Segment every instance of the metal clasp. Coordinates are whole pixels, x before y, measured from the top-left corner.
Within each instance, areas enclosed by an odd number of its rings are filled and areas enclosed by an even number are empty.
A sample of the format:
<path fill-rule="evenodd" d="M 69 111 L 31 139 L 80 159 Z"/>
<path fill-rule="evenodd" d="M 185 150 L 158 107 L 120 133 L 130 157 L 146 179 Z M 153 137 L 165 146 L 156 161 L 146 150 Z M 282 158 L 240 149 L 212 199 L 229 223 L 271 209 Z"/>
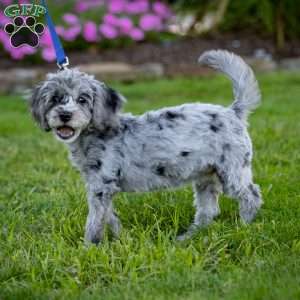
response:
<path fill-rule="evenodd" d="M 58 68 L 61 70 L 61 71 L 66 69 L 69 65 L 69 61 L 68 57 L 65 57 L 65 62 L 61 64 L 59 63 L 57 63 Z"/>

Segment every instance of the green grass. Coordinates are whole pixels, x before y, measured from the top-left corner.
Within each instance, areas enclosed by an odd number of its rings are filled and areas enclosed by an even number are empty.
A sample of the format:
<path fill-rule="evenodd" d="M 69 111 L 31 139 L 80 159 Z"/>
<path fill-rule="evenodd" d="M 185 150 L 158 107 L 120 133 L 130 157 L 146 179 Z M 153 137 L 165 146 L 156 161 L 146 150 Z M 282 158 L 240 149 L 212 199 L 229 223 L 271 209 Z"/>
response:
<path fill-rule="evenodd" d="M 82 240 L 87 209 L 84 187 L 79 175 L 69 164 L 65 147 L 54 140 L 51 134 L 42 133 L 31 121 L 25 104 L 17 97 L 0 96 L 0 299 L 195 299 L 300 299 L 300 138 L 300 73 L 275 73 L 258 76 L 263 92 L 263 104 L 250 118 L 250 130 L 255 149 L 254 167 L 255 181 L 261 185 L 265 202 L 254 223 L 245 227 L 239 221 L 236 204 L 227 198 L 221 198 L 222 215 L 207 229 L 202 231 L 191 241 L 181 244 L 175 241 L 176 235 L 184 230 L 192 220 L 194 211 L 192 207 L 192 191 L 189 187 L 176 191 L 141 194 L 120 194 L 114 201 L 123 224 L 123 231 L 120 240 L 111 240 L 108 236 L 100 247 L 85 247 Z M 147 110 L 190 101 L 212 102 L 229 104 L 231 97 L 230 83 L 222 76 L 203 79 L 179 79 L 142 82 L 130 85 L 115 84 L 129 99 L 126 109 L 135 113 L 140 113 Z"/>

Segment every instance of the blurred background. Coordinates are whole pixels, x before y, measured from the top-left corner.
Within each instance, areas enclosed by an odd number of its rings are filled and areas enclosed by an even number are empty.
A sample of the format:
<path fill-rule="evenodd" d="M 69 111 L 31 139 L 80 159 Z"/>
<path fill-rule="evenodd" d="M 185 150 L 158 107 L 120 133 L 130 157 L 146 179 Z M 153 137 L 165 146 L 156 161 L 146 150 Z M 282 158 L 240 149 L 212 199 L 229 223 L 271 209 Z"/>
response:
<path fill-rule="evenodd" d="M 207 71 L 196 65 L 197 57 L 205 50 L 215 48 L 225 48 L 244 56 L 254 68 L 263 71 L 272 71 L 279 68 L 288 69 L 300 69 L 300 41 L 300 6 L 297 0 L 175 0 L 84 0 L 63 1 L 53 0 L 48 2 L 50 10 L 72 66 L 79 66 L 84 70 L 95 74 L 103 79 L 115 79 L 125 81 L 155 77 L 204 75 Z M 30 86 L 46 71 L 55 69 L 55 56 L 48 30 L 40 37 L 40 45 L 37 49 L 26 46 L 14 48 L 10 45 L 10 37 L 4 30 L 4 25 L 12 21 L 2 13 L 9 4 L 28 3 L 39 4 L 39 1 L 22 1 L 0 0 L 0 70 L 6 70 L 0 74 L 0 92 L 11 92 L 22 90 L 24 86 Z M 43 17 L 39 21 L 44 22 Z"/>

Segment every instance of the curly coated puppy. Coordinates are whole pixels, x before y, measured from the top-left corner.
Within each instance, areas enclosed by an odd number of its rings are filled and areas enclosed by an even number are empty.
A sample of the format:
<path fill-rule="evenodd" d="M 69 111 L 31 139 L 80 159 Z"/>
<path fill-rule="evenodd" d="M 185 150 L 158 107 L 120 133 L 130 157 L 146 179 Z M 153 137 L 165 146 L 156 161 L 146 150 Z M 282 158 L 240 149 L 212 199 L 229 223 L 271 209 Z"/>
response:
<path fill-rule="evenodd" d="M 252 154 L 252 145 L 247 129 L 247 115 L 260 103 L 260 94 L 257 82 L 252 71 L 240 57 L 226 51 L 207 51 L 200 57 L 199 62 L 212 67 L 228 75 L 233 82 L 234 102 L 229 108 L 218 105 L 197 103 L 181 105 L 148 112 L 140 116 L 119 113 L 125 99 L 118 93 L 93 77 L 74 69 L 68 69 L 52 74 L 34 90 L 30 103 L 33 116 L 44 130 L 53 132 L 56 137 L 68 145 L 72 162 L 80 171 L 86 183 L 89 211 L 87 219 L 85 237 L 86 241 L 98 244 L 102 240 L 104 225 L 108 224 L 115 235 L 119 233 L 121 225 L 113 210 L 112 199 L 117 192 L 148 191 L 164 188 L 176 187 L 193 182 L 196 213 L 192 224 L 186 234 L 182 235 L 179 239 L 190 237 L 198 228 L 208 225 L 219 213 L 218 196 L 222 192 L 236 199 L 239 204 L 240 217 L 247 223 L 253 219 L 262 203 L 259 186 L 253 183 L 251 166 Z"/>

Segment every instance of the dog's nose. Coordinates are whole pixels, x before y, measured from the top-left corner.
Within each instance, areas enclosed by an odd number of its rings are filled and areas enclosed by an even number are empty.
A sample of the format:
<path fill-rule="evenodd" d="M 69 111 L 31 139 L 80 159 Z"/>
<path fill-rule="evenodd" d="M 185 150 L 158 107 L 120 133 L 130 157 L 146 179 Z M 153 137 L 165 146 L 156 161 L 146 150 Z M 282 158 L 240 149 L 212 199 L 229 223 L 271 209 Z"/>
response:
<path fill-rule="evenodd" d="M 72 113 L 70 112 L 65 111 L 60 113 L 59 112 L 59 116 L 62 122 L 66 122 L 70 121 L 72 117 Z"/>

